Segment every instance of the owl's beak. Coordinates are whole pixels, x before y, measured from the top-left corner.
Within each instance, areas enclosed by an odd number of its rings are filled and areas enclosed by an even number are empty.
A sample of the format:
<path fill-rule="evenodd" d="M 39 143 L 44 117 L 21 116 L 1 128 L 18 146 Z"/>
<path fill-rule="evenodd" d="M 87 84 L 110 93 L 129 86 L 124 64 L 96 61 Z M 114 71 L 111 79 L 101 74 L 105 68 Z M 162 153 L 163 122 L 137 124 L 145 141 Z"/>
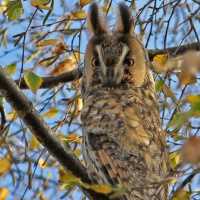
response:
<path fill-rule="evenodd" d="M 121 81 L 121 79 L 118 73 L 115 73 L 114 67 L 108 67 L 106 71 L 106 74 L 102 74 L 101 81 L 103 87 L 114 87 L 118 85 L 119 85 L 119 84 Z"/>

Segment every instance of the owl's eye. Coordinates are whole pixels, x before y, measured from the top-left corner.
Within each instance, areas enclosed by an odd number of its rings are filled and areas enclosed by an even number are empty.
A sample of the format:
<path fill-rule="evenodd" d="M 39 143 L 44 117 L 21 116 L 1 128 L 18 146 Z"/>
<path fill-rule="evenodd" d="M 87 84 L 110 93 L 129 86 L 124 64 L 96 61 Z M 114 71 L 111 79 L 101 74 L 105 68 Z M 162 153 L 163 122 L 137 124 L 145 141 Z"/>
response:
<path fill-rule="evenodd" d="M 99 66 L 100 63 L 98 58 L 96 57 L 94 57 L 92 61 L 92 66 L 95 67 Z"/>
<path fill-rule="evenodd" d="M 135 62 L 134 59 L 130 58 L 125 58 L 124 62 L 123 63 L 124 65 L 133 66 Z"/>

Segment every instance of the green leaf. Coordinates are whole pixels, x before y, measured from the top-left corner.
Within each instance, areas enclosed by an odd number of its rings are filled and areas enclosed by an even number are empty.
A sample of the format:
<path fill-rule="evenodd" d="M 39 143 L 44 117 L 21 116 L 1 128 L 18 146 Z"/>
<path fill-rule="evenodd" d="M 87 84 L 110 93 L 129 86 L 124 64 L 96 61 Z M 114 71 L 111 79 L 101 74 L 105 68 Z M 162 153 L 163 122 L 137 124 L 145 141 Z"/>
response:
<path fill-rule="evenodd" d="M 186 113 L 177 114 L 173 116 L 172 120 L 168 123 L 168 127 L 174 127 L 175 129 L 179 128 L 188 122 L 188 120 L 191 115 L 189 112 L 184 112 Z"/>
<path fill-rule="evenodd" d="M 164 82 L 166 81 L 162 80 L 157 80 L 155 84 L 156 93 L 157 92 L 158 92 L 162 90 L 164 85 Z"/>
<path fill-rule="evenodd" d="M 43 81 L 43 79 L 32 72 L 30 71 L 28 72 L 24 75 L 24 79 L 26 83 L 33 93 L 36 93 L 36 89 L 37 91 L 38 87 L 39 89 Z"/>
<path fill-rule="evenodd" d="M 5 67 L 5 71 L 9 74 L 7 75 L 11 75 L 9 76 L 13 75 L 17 70 L 17 65 L 15 62 L 14 64 L 8 65 Z"/>
<path fill-rule="evenodd" d="M 14 21 L 18 19 L 23 13 L 24 11 L 21 1 L 10 1 L 7 5 L 7 10 L 8 18 L 10 21 Z"/>

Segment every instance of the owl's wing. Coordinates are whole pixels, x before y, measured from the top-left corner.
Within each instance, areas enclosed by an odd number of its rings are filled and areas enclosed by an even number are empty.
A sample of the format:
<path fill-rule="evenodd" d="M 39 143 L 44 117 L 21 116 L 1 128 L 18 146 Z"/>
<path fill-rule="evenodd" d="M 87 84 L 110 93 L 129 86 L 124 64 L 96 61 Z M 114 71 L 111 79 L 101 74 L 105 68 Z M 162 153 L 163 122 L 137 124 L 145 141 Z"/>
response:
<path fill-rule="evenodd" d="M 95 158 L 94 161 L 96 163 L 92 163 L 96 166 L 95 168 L 101 171 L 101 176 L 105 176 L 106 177 L 101 177 L 104 183 L 106 179 L 107 180 L 106 184 L 116 185 L 127 186 L 128 184 L 128 174 L 124 163 L 122 159 L 119 158 L 121 158 L 119 149 L 117 148 L 118 146 L 116 142 L 115 142 L 110 138 L 106 135 L 102 134 L 98 134 L 88 133 L 88 137 L 87 143 L 88 141 L 88 146 L 92 151 Z"/>

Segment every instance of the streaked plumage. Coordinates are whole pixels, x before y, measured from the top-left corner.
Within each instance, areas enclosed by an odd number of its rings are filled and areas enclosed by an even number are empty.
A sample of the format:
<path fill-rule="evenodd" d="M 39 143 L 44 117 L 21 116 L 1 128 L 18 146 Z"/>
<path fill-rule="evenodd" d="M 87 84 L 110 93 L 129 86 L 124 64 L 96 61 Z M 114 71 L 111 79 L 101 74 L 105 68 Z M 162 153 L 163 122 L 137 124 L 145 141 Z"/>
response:
<path fill-rule="evenodd" d="M 114 186 L 121 185 L 132 189 L 120 198 L 124 200 L 151 199 L 160 199 L 165 200 L 168 196 L 168 186 L 167 184 L 149 188 L 149 183 L 163 181 L 168 173 L 170 167 L 167 148 L 164 134 L 160 122 L 158 105 L 155 93 L 153 78 L 149 68 L 149 61 L 147 52 L 136 36 L 132 34 L 134 26 L 133 23 L 134 19 L 128 7 L 124 4 L 119 4 L 119 12 L 115 31 L 109 33 L 100 12 L 97 4 L 93 3 L 90 7 L 88 15 L 88 22 L 90 31 L 94 34 L 87 46 L 85 58 L 85 65 L 83 73 L 82 88 L 82 96 L 84 105 L 81 116 L 84 131 L 83 138 L 83 153 L 86 165 L 90 174 L 95 177 L 99 182 Z"/>

